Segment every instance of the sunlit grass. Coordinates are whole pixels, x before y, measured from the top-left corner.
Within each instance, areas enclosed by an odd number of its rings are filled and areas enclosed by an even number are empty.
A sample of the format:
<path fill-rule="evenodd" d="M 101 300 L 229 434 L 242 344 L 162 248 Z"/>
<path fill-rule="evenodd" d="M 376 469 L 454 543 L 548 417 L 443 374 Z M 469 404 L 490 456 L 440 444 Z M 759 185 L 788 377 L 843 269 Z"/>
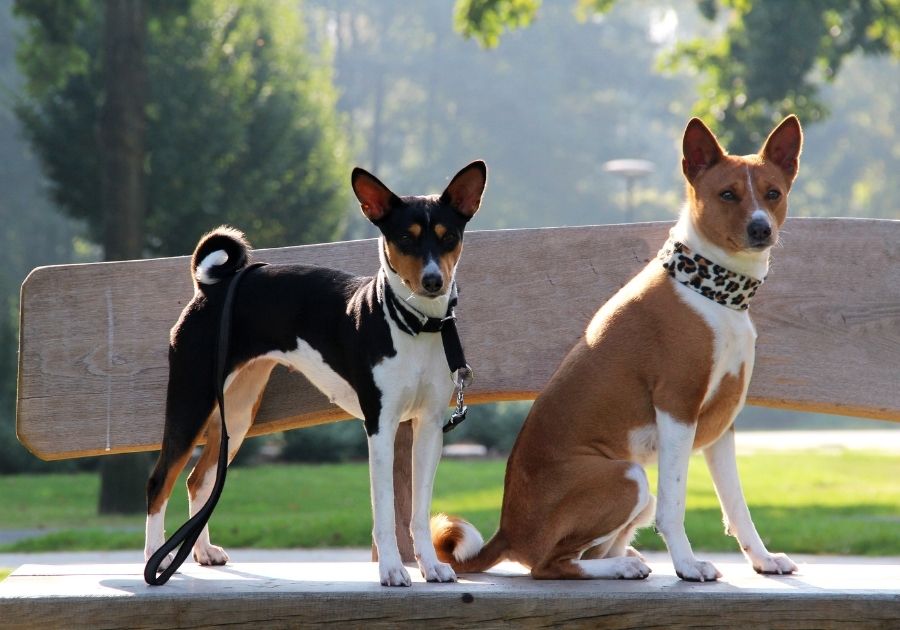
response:
<path fill-rule="evenodd" d="M 861 453 L 760 453 L 739 458 L 742 481 L 759 531 L 771 549 L 795 552 L 900 555 L 900 459 L 888 455 Z M 285 465 L 230 470 L 227 486 L 211 524 L 213 540 L 226 547 L 288 548 L 307 547 L 368 546 L 372 538 L 367 465 L 363 463 L 333 465 Z M 96 514 L 98 479 L 94 474 L 0 477 L 0 496 L 4 497 L 0 528 L 13 529 L 47 528 L 48 534 L 4 547 L 3 551 L 141 549 L 143 544 L 143 516 L 102 518 Z M 460 461 L 444 460 L 439 467 L 433 509 L 466 517 L 488 537 L 495 529 L 499 520 L 505 461 Z M 718 503 L 702 457 L 692 459 L 688 485 L 687 532 L 696 550 L 737 551 L 736 541 L 724 535 Z M 167 531 L 174 531 L 187 515 L 184 485 L 178 487 L 168 507 Z M 650 528 L 640 533 L 637 545 L 645 549 L 663 549 L 661 540 Z M 648 470 L 651 483 L 655 487 L 655 469 Z"/>

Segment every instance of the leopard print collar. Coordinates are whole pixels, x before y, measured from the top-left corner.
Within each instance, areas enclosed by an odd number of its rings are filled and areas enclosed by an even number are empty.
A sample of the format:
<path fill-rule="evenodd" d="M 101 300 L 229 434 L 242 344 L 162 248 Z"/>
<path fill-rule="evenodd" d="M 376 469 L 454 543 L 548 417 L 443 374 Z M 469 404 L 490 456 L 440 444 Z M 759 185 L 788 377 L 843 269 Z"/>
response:
<path fill-rule="evenodd" d="M 765 281 L 728 270 L 724 267 L 693 251 L 683 243 L 676 241 L 670 237 L 658 254 L 663 267 L 672 278 L 717 303 L 732 309 L 742 311 L 747 310 L 758 288 Z"/>

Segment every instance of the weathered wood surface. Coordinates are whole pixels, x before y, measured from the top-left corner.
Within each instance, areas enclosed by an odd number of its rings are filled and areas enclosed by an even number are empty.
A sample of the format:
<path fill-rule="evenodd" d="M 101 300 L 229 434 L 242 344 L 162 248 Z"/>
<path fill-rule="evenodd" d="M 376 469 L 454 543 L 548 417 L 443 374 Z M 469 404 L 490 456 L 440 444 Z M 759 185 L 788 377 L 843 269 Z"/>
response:
<path fill-rule="evenodd" d="M 45 459 L 156 449 L 162 434 L 168 331 L 191 294 L 187 257 L 38 268 L 23 283 L 18 402 L 18 436 L 31 451 Z M 900 420 L 900 390 L 897 386 L 897 367 L 900 363 L 900 221 L 837 219 L 790 219 L 783 231 L 783 247 L 776 248 L 769 278 L 752 307 L 759 335 L 756 369 L 748 398 L 751 404 Z M 475 232 L 468 234 L 459 274 L 461 296 L 459 329 L 478 378 L 469 393 L 469 403 L 534 398 L 598 307 L 655 254 L 668 234 L 669 222 L 627 225 Z M 346 418 L 299 375 L 278 370 L 268 388 L 253 435 Z M 375 240 L 261 250 L 255 258 L 274 263 L 299 262 L 338 267 L 356 273 L 374 273 L 377 269 Z"/>
<path fill-rule="evenodd" d="M 338 624 L 342 627 L 390 628 L 407 627 L 449 628 L 540 627 L 554 626 L 622 629 L 655 627 L 673 629 L 702 627 L 807 629 L 816 628 L 888 629 L 900 627 L 900 572 L 895 564 L 802 564 L 798 575 L 787 577 L 759 577 L 742 561 L 717 564 L 725 577 L 717 583 L 686 583 L 675 577 L 670 562 L 652 563 L 653 573 L 646 581 L 604 580 L 564 582 L 531 580 L 516 563 L 502 563 L 492 573 L 467 575 L 457 584 L 428 584 L 412 569 L 413 585 L 410 589 L 380 587 L 375 563 L 240 563 L 218 568 L 205 568 L 189 563 L 164 587 L 147 587 L 141 577 L 142 565 L 23 566 L 0 585 L 0 624 L 4 628 L 113 628 L 302 627 Z"/>

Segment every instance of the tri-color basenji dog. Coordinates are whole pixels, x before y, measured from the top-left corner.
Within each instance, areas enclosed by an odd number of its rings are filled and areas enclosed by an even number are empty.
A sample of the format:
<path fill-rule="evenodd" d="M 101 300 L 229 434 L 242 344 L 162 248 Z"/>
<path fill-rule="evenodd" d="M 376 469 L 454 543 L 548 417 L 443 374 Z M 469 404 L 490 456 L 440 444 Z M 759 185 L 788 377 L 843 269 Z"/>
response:
<path fill-rule="evenodd" d="M 788 574 L 797 568 L 785 554 L 770 554 L 757 532 L 744 499 L 736 467 L 733 422 L 744 402 L 754 362 L 756 333 L 748 311 L 749 302 L 768 271 L 769 254 L 787 214 L 787 196 L 798 170 L 803 133 L 796 117 L 789 116 L 771 133 L 758 155 L 729 156 L 699 118 L 690 121 L 683 135 L 683 168 L 688 201 L 658 256 L 597 311 L 577 345 L 570 351 L 532 407 L 509 457 L 499 530 L 485 546 L 475 528 L 462 520 L 438 515 L 431 524 L 438 555 L 463 573 L 484 570 L 505 558 L 525 564 L 534 578 L 646 578 L 651 569 L 629 544 L 637 528 L 653 522 L 667 544 L 677 574 L 684 580 L 711 581 L 721 576 L 715 565 L 696 559 L 684 529 L 686 484 L 689 458 L 693 449 L 703 449 L 719 497 L 728 533 L 735 536 L 750 563 L 759 573 Z M 658 503 L 650 491 L 643 465 L 659 461 Z"/>
<path fill-rule="evenodd" d="M 442 448 L 442 427 L 454 385 L 439 329 L 442 321 L 446 322 L 456 296 L 455 273 L 461 254 L 464 228 L 480 207 L 487 176 L 485 162 L 475 161 L 460 171 L 440 195 L 398 197 L 374 176 L 357 167 L 350 180 L 364 215 L 379 229 L 380 269 L 375 277 L 358 277 L 333 269 L 300 265 L 269 265 L 254 270 L 243 279 L 235 296 L 225 382 L 229 459 L 233 458 L 253 421 L 271 371 L 277 363 L 299 371 L 336 404 L 363 421 L 368 438 L 375 539 L 382 585 L 409 586 L 410 578 L 400 559 L 395 532 L 393 474 L 394 437 L 399 423 L 411 418 L 414 430 L 412 482 L 413 487 L 411 532 L 419 568 L 427 581 L 454 582 L 453 568 L 437 559 L 430 537 L 429 520 L 433 479 Z M 187 481 L 192 516 L 207 502 L 214 480 L 221 433 L 217 409 L 214 361 L 219 322 L 227 288 L 237 272 L 249 264 L 250 247 L 240 231 L 222 227 L 202 237 L 192 257 L 191 271 L 196 293 L 171 331 L 169 354 L 170 369 L 162 450 L 149 480 L 145 555 L 148 559 L 163 543 L 165 507 L 176 479 L 205 428 L 207 445 Z M 222 565 L 229 560 L 223 548 L 211 544 L 207 527 L 194 545 L 193 556 L 200 565 Z"/>

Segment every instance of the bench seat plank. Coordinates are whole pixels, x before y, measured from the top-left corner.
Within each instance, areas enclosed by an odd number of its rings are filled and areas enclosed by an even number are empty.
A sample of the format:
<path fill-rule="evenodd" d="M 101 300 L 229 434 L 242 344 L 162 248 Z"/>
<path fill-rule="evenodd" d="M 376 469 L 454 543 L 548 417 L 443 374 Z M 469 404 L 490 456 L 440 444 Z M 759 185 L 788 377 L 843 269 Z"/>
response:
<path fill-rule="evenodd" d="M 162 434 L 169 330 L 192 294 L 187 257 L 46 267 L 33 270 L 22 286 L 17 431 L 21 442 L 43 459 L 158 449 Z M 752 310 L 759 334 L 756 368 L 748 399 L 751 404 L 900 421 L 900 392 L 896 380 L 900 356 L 900 221 L 857 219 L 789 219 L 782 232 L 783 247 L 775 248 L 770 276 L 757 297 Z M 658 252 L 672 223 L 660 223 L 472 232 L 467 235 L 459 275 L 460 292 L 459 327 L 476 380 L 466 399 L 471 403 L 534 398 L 579 336 L 595 310 Z M 299 374 L 278 368 L 267 390 L 252 435 L 347 418 Z M 376 240 L 370 240 L 259 250 L 254 259 L 275 263 L 303 263 L 337 267 L 353 273 L 370 274 L 377 270 Z"/>
<path fill-rule="evenodd" d="M 900 616 L 900 579 L 893 564 L 802 564 L 798 575 L 779 577 L 759 576 L 737 555 L 731 562 L 719 563 L 724 579 L 714 583 L 687 583 L 676 578 L 670 562 L 650 562 L 654 573 L 646 580 L 535 581 L 524 575 L 521 566 L 505 562 L 487 574 L 464 575 L 456 584 L 429 584 L 413 569 L 411 589 L 380 587 L 375 563 L 345 562 L 317 563 L 238 563 L 220 567 L 200 567 L 189 562 L 163 587 L 147 587 L 142 581 L 140 564 L 64 566 L 24 565 L 0 585 L 0 615 L 4 628 L 139 627 L 143 628 L 244 627 L 309 627 L 332 623 L 371 628 L 423 627 L 436 628 L 546 627 L 553 626 L 620 629 L 645 627 L 688 628 L 704 627 L 851 628 L 855 630 L 895 627 Z"/>

